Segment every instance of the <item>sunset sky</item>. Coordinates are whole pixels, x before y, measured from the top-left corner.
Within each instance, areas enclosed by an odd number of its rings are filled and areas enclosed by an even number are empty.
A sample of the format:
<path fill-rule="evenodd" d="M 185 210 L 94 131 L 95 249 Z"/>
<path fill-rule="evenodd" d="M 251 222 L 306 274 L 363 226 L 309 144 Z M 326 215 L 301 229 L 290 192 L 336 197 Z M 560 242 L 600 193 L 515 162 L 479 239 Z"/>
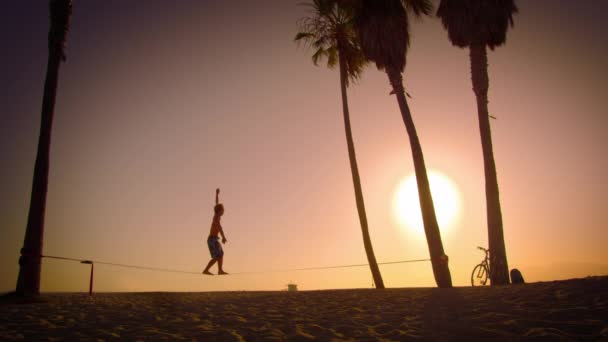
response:
<path fill-rule="evenodd" d="M 293 281 L 301 290 L 372 287 L 372 278 L 368 267 L 292 272 L 260 272 L 300 268 L 366 263 L 344 135 L 338 71 L 312 65 L 310 49 L 294 43 L 298 19 L 308 13 L 298 0 L 177 0 L 75 0 L 65 62 L 61 67 L 54 123 L 43 254 L 199 272 L 210 258 L 205 241 L 211 221 L 215 187 L 219 187 L 226 212 L 222 222 L 227 236 L 225 270 L 239 274 L 224 277 L 152 272 L 96 265 L 96 291 L 157 291 L 280 290 Z M 519 0 L 514 29 L 509 30 L 507 44 L 489 53 L 491 120 L 509 267 L 521 269 L 526 282 L 608 274 L 608 180 L 606 89 L 608 85 L 608 1 Z M 404 80 L 428 169 L 442 173 L 457 187 L 459 211 L 452 223 L 441 228 L 454 285 L 469 285 L 471 269 L 484 257 L 475 246 L 487 246 L 483 165 L 474 94 L 471 87 L 468 51 L 452 46 L 437 17 L 412 22 L 412 38 Z M 4 3 L 0 16 L 0 88 L 0 292 L 14 290 L 29 205 L 47 55 L 48 1 L 23 0 Z M 398 186 L 414 171 L 407 134 L 386 75 L 370 65 L 359 82 L 349 88 L 350 113 L 372 242 L 378 262 L 429 258 L 424 235 L 397 219 L 393 208 Z M 41 291 L 87 291 L 89 267 L 71 261 L 43 260 Z M 386 287 L 435 286 L 429 262 L 380 266 Z"/>

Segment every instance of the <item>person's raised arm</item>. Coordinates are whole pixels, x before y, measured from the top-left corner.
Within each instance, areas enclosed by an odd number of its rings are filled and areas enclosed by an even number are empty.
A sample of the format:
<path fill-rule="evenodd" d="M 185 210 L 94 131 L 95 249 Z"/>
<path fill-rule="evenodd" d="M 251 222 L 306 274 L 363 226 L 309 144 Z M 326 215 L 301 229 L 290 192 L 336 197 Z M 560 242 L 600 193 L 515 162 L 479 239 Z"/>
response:
<path fill-rule="evenodd" d="M 220 190 L 218 187 L 216 190 L 215 204 L 217 205 L 219 202 L 219 196 Z"/>

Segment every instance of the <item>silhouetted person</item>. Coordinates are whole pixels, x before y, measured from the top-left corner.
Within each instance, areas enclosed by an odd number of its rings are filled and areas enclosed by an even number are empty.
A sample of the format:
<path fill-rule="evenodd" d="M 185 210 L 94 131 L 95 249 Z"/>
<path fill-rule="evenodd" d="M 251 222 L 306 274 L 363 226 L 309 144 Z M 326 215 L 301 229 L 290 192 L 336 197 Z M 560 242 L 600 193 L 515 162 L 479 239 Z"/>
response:
<path fill-rule="evenodd" d="M 522 273 L 517 269 L 515 268 L 510 271 L 511 281 L 512 284 L 524 284 L 525 282 Z"/>
<path fill-rule="evenodd" d="M 211 226 L 209 235 L 207 240 L 207 244 L 212 258 L 202 273 L 208 275 L 214 275 L 209 270 L 217 261 L 218 265 L 218 274 L 223 275 L 228 274 L 223 269 L 223 258 L 224 252 L 219 241 L 219 235 L 221 235 L 223 245 L 227 242 L 223 229 L 220 223 L 221 217 L 224 212 L 223 204 L 219 203 L 219 187 L 216 191 L 216 203 L 214 209 L 214 215 Z"/>

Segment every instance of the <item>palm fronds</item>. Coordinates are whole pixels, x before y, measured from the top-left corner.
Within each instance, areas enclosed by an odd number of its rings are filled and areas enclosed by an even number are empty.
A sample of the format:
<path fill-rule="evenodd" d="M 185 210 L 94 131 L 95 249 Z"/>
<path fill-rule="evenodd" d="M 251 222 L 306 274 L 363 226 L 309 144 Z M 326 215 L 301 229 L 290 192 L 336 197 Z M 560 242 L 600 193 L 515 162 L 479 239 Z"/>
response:
<path fill-rule="evenodd" d="M 437 11 L 437 16 L 441 18 L 442 24 L 447 29 L 450 41 L 455 45 L 459 47 L 468 47 L 472 45 L 486 45 L 492 49 L 505 43 L 509 26 L 514 26 L 513 15 L 519 11 L 514 0 L 441 0 L 440 4 Z"/>
<path fill-rule="evenodd" d="M 313 64 L 317 65 L 323 60 L 327 60 L 327 66 L 332 69 L 338 65 L 339 57 L 343 55 L 349 81 L 358 80 L 367 61 L 362 52 L 354 28 L 352 11 L 348 8 L 340 5 L 338 0 L 315 0 L 310 3 L 301 4 L 309 9 L 309 15 L 298 20 L 297 24 L 300 31 L 296 34 L 294 41 L 306 44 L 314 50 L 312 57 Z"/>
<path fill-rule="evenodd" d="M 433 10 L 433 6 L 430 0 L 402 0 L 402 4 L 408 13 L 413 13 L 416 17 L 420 17 L 424 15 L 431 15 Z"/>
<path fill-rule="evenodd" d="M 418 17 L 425 15 L 430 15 L 433 9 L 432 3 L 428 0 L 341 0 L 345 5 L 352 7 L 356 15 L 356 24 L 358 33 L 365 56 L 371 61 L 375 62 L 377 67 L 382 70 L 389 66 L 403 71 L 406 63 L 406 57 L 410 42 L 408 12 Z"/>

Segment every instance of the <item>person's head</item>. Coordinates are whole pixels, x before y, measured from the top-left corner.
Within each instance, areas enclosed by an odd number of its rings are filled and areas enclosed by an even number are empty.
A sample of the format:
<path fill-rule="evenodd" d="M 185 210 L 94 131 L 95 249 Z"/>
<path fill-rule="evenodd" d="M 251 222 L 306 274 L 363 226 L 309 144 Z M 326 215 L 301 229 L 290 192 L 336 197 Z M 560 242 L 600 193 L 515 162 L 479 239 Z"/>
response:
<path fill-rule="evenodd" d="M 222 216 L 224 212 L 224 208 L 223 204 L 220 203 L 215 205 L 214 210 L 216 216 Z"/>

